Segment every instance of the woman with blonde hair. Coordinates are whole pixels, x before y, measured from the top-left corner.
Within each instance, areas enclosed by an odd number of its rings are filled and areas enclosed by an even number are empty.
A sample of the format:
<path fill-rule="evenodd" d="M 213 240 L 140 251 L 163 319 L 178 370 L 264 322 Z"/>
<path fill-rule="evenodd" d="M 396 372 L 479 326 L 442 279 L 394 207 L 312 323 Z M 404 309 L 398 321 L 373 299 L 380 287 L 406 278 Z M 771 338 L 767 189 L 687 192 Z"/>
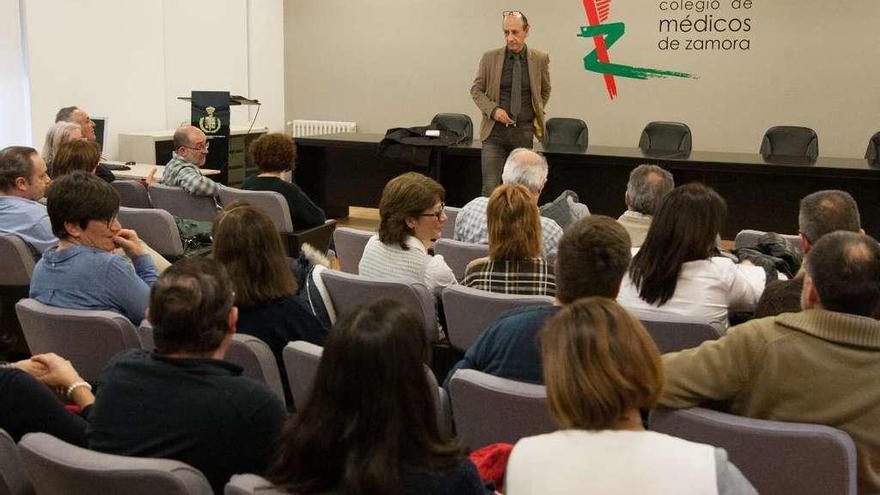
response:
<path fill-rule="evenodd" d="M 46 135 L 43 148 L 41 155 L 47 165 L 50 175 L 54 176 L 53 168 L 55 155 L 62 144 L 71 141 L 84 139 L 80 125 L 72 122 L 57 122 L 49 128 Z"/>
<path fill-rule="evenodd" d="M 487 206 L 487 215 L 489 238 L 489 256 L 471 261 L 466 270 L 462 285 L 498 293 L 555 296 L 556 290 L 555 277 L 549 265 L 542 256 L 543 249 L 540 214 L 532 195 L 523 185 L 505 184 L 494 189 Z"/>
<path fill-rule="evenodd" d="M 506 495 L 582 493 L 658 494 L 689 493 L 757 493 L 736 467 L 728 461 L 725 450 L 646 430 L 642 425 L 640 410 L 653 408 L 657 404 L 664 382 L 664 372 L 657 347 L 640 322 L 610 298 L 592 297 L 573 302 L 549 320 L 538 335 L 550 411 L 560 428 L 557 432 L 521 439 L 514 448 L 507 467 Z"/>

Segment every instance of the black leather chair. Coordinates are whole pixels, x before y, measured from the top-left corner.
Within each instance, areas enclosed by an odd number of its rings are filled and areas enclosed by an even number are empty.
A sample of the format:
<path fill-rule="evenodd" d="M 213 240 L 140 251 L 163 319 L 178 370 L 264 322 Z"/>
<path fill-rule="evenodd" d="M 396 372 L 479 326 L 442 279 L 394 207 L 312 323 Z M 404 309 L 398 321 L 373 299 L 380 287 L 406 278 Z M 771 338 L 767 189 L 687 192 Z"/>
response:
<path fill-rule="evenodd" d="M 815 159 L 818 155 L 818 138 L 816 132 L 812 129 L 804 127 L 792 126 L 775 126 L 767 130 L 763 138 L 759 153 L 765 157 L 781 155 L 788 156 L 801 156 Z"/>
<path fill-rule="evenodd" d="M 448 129 L 462 134 L 468 141 L 473 139 L 473 124 L 471 119 L 467 114 L 451 113 L 438 113 L 433 118 L 430 125 L 442 124 Z"/>
<path fill-rule="evenodd" d="M 639 148 L 644 151 L 664 151 L 688 153 L 692 150 L 692 134 L 690 128 L 685 123 L 675 122 L 655 121 L 647 124 L 641 134 L 639 142 Z"/>
<path fill-rule="evenodd" d="M 880 163 L 880 132 L 877 132 L 870 138 L 865 155 L 865 158 L 869 160 L 873 163 Z"/>
<path fill-rule="evenodd" d="M 560 145 L 571 146 L 577 146 L 585 149 L 588 144 L 588 128 L 586 123 L 582 119 L 568 118 L 551 118 L 545 122 L 545 129 L 543 141 L 544 146 Z"/>

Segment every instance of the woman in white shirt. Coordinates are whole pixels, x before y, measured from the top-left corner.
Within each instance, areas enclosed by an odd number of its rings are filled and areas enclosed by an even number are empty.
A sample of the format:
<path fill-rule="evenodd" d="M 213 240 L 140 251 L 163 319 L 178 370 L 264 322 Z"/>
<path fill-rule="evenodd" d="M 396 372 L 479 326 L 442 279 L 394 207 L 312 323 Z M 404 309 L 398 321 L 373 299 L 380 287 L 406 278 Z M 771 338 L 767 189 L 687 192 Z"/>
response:
<path fill-rule="evenodd" d="M 442 186 L 432 179 L 414 172 L 408 172 L 389 181 L 383 191 L 379 206 L 380 220 L 378 234 L 371 237 L 368 241 L 359 264 L 359 274 L 372 279 L 401 281 L 411 283 L 423 283 L 436 295 L 443 287 L 457 283 L 454 274 L 441 256 L 430 254 L 434 240 L 439 237 L 447 220 L 443 203 L 445 192 Z"/>
<path fill-rule="evenodd" d="M 655 407 L 662 389 L 664 374 L 657 347 L 640 322 L 611 299 L 594 297 L 579 300 L 564 308 L 547 322 L 539 335 L 539 339 L 549 408 L 561 430 L 551 433 L 522 439 L 514 446 L 506 471 L 505 495 L 595 493 L 625 494 L 751 494 L 756 492 L 735 466 L 728 461 L 724 450 L 643 429 L 639 409 Z"/>
<path fill-rule="evenodd" d="M 729 259 L 717 255 L 716 241 L 727 213 L 726 203 L 713 189 L 698 183 L 691 183 L 676 188 L 667 195 L 655 215 L 643 245 L 634 256 L 624 280 L 617 300 L 621 305 L 647 319 L 676 319 L 705 322 L 723 329 L 728 326 L 728 310 L 752 311 L 764 289 L 766 275 L 763 269 L 749 264 L 735 264 Z"/>

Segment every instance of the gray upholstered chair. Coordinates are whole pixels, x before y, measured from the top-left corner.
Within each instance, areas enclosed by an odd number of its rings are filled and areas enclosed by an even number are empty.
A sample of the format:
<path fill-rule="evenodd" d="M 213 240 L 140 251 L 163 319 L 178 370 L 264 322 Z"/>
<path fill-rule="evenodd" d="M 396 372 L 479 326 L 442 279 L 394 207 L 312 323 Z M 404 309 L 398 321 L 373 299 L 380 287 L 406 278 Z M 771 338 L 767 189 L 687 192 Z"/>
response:
<path fill-rule="evenodd" d="M 0 495 L 32 495 L 34 492 L 29 479 L 25 475 L 21 458 L 17 447 L 11 436 L 4 430 L 0 428 Z"/>
<path fill-rule="evenodd" d="M 224 491 L 224 495 L 292 495 L 291 493 L 276 486 L 261 476 L 254 474 L 237 474 L 232 477 L 225 487 Z"/>
<path fill-rule="evenodd" d="M 31 433 L 24 436 L 19 444 L 19 449 L 26 471 L 39 495 L 89 495 L 98 493 L 136 495 L 214 495 L 209 482 L 201 472 L 185 463 L 173 460 L 120 456 L 96 452 L 69 444 L 47 433 Z"/>
<path fill-rule="evenodd" d="M 254 336 L 240 333 L 235 333 L 224 360 L 242 368 L 242 375 L 263 383 L 283 401 L 285 400 L 283 387 L 278 366 L 271 348 L 262 340 Z M 153 333 L 154 329 L 146 318 L 137 329 L 138 336 L 143 348 L 150 350 L 156 349 Z"/>
<path fill-rule="evenodd" d="M 556 427 L 550 415 L 546 402 L 546 391 L 544 386 L 519 382 L 494 376 L 473 369 L 463 369 L 455 372 L 448 386 L 458 438 L 470 449 L 474 450 L 489 444 L 501 442 L 514 443 L 521 438 L 554 431 Z"/>
<path fill-rule="evenodd" d="M 339 262 L 340 270 L 347 273 L 358 274 L 359 263 L 366 245 L 373 233 L 357 229 L 341 227 L 336 229 L 333 234 L 335 249 Z"/>
<path fill-rule="evenodd" d="M 441 238 L 436 241 L 434 248 L 435 254 L 443 256 L 446 263 L 452 270 L 457 280 L 462 281 L 466 271 L 467 266 L 472 260 L 488 256 L 489 248 L 487 244 L 478 244 L 459 241 L 449 238 Z"/>
<path fill-rule="evenodd" d="M 81 376 L 89 382 L 95 382 L 108 361 L 118 352 L 133 348 L 142 348 L 134 325 L 124 316 L 112 311 L 72 309 L 49 306 L 30 298 L 20 300 L 16 305 L 16 311 L 29 348 L 33 354 L 52 352 L 56 353 L 70 360 Z"/>
<path fill-rule="evenodd" d="M 179 187 L 172 187 L 156 183 L 149 186 L 148 191 L 151 203 L 156 208 L 164 209 L 173 215 L 182 218 L 200 221 L 213 221 L 219 212 L 219 208 L 214 197 L 210 196 L 198 196 L 191 194 Z"/>
<path fill-rule="evenodd" d="M 805 157 L 815 159 L 818 155 L 818 138 L 816 132 L 812 129 L 806 127 L 792 126 L 775 126 L 766 131 L 760 147 L 760 154 L 765 157 L 778 156 L 792 156 Z"/>
<path fill-rule="evenodd" d="M 660 321 L 641 317 L 640 320 L 657 345 L 660 353 L 674 352 L 699 346 L 703 342 L 720 338 L 723 334 L 719 329 L 707 323 L 688 321 Z"/>
<path fill-rule="evenodd" d="M 120 198 L 120 205 L 125 207 L 134 208 L 152 208 L 149 195 L 146 188 L 138 180 L 115 180 L 110 184 L 118 191 Z"/>
<path fill-rule="evenodd" d="M 471 119 L 467 114 L 453 113 L 438 113 L 433 118 L 430 125 L 442 124 L 448 129 L 456 132 L 463 136 L 467 142 L 473 139 L 473 124 Z"/>
<path fill-rule="evenodd" d="M 690 128 L 685 123 L 675 122 L 655 121 L 647 124 L 641 134 L 639 142 L 639 148 L 644 151 L 664 151 L 688 153 L 692 150 L 692 134 Z"/>
<path fill-rule="evenodd" d="M 588 145 L 588 128 L 586 123 L 582 119 L 568 118 L 550 118 L 545 123 L 543 146 L 548 147 L 555 145 L 573 146 L 585 149 Z"/>
<path fill-rule="evenodd" d="M 659 409 L 650 412 L 649 429 L 701 443 L 723 448 L 727 451 L 730 461 L 735 464 L 761 494 L 857 494 L 856 448 L 849 435 L 838 429 L 821 425 L 772 421 L 741 417 L 702 408 L 692 408 L 679 410 Z"/>
<path fill-rule="evenodd" d="M 3 260 L 3 268 L 0 272 L 0 350 L 17 354 L 25 355 L 29 353 L 15 309 L 15 304 L 23 298 L 28 297 L 29 288 L 31 277 L 35 263 L 33 250 L 18 236 L 6 234 L 0 236 L 0 260 Z"/>
<path fill-rule="evenodd" d="M 328 270 L 322 273 L 322 279 L 328 292 L 336 314 L 342 316 L 363 303 L 382 298 L 396 299 L 413 308 L 418 314 L 422 315 L 426 333 L 429 342 L 436 342 L 439 338 L 439 330 L 434 296 L 424 284 L 373 280 L 357 275 L 336 271 Z"/>
<path fill-rule="evenodd" d="M 500 294 L 457 285 L 444 288 L 441 294 L 449 339 L 451 344 L 458 349 L 467 350 L 479 336 L 497 317 L 506 312 L 517 308 L 533 306 L 551 306 L 554 302 L 554 298 L 547 296 L 531 296 Z"/>
<path fill-rule="evenodd" d="M 744 229 L 737 233 L 735 237 L 734 246 L 735 249 L 746 247 L 752 247 L 757 246 L 760 237 L 767 232 L 749 229 Z M 800 239 L 799 235 L 787 234 L 781 234 L 788 244 L 790 248 L 798 252 L 801 252 Z"/>
<path fill-rule="evenodd" d="M 880 132 L 877 132 L 870 138 L 867 147 L 865 154 L 865 158 L 871 162 L 875 164 L 880 163 Z"/>
<path fill-rule="evenodd" d="M 449 206 L 445 206 L 444 211 L 447 217 L 447 222 L 443 225 L 441 233 L 440 238 L 445 239 L 453 239 L 455 230 L 455 222 L 458 214 L 461 210 L 461 208 Z"/>
<path fill-rule="evenodd" d="M 178 229 L 173 217 L 168 211 L 156 208 L 131 208 L 122 206 L 119 210 L 117 219 L 124 228 L 135 230 L 140 238 L 154 250 L 164 256 L 174 258 L 182 256 L 184 252 L 183 246 Z"/>

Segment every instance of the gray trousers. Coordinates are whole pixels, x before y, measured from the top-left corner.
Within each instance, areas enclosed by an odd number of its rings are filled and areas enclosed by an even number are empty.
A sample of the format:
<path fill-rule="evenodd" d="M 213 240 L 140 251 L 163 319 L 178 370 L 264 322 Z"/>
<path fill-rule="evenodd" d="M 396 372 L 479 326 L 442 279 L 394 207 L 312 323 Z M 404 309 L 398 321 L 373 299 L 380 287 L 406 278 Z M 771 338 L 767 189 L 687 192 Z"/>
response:
<path fill-rule="evenodd" d="M 501 184 L 502 170 L 508 156 L 513 149 L 520 148 L 533 148 L 534 127 L 531 122 L 520 123 L 515 126 L 509 126 L 496 122 L 490 135 L 482 142 L 481 157 L 482 179 L 482 195 L 487 197 L 491 195 L 493 189 Z"/>

